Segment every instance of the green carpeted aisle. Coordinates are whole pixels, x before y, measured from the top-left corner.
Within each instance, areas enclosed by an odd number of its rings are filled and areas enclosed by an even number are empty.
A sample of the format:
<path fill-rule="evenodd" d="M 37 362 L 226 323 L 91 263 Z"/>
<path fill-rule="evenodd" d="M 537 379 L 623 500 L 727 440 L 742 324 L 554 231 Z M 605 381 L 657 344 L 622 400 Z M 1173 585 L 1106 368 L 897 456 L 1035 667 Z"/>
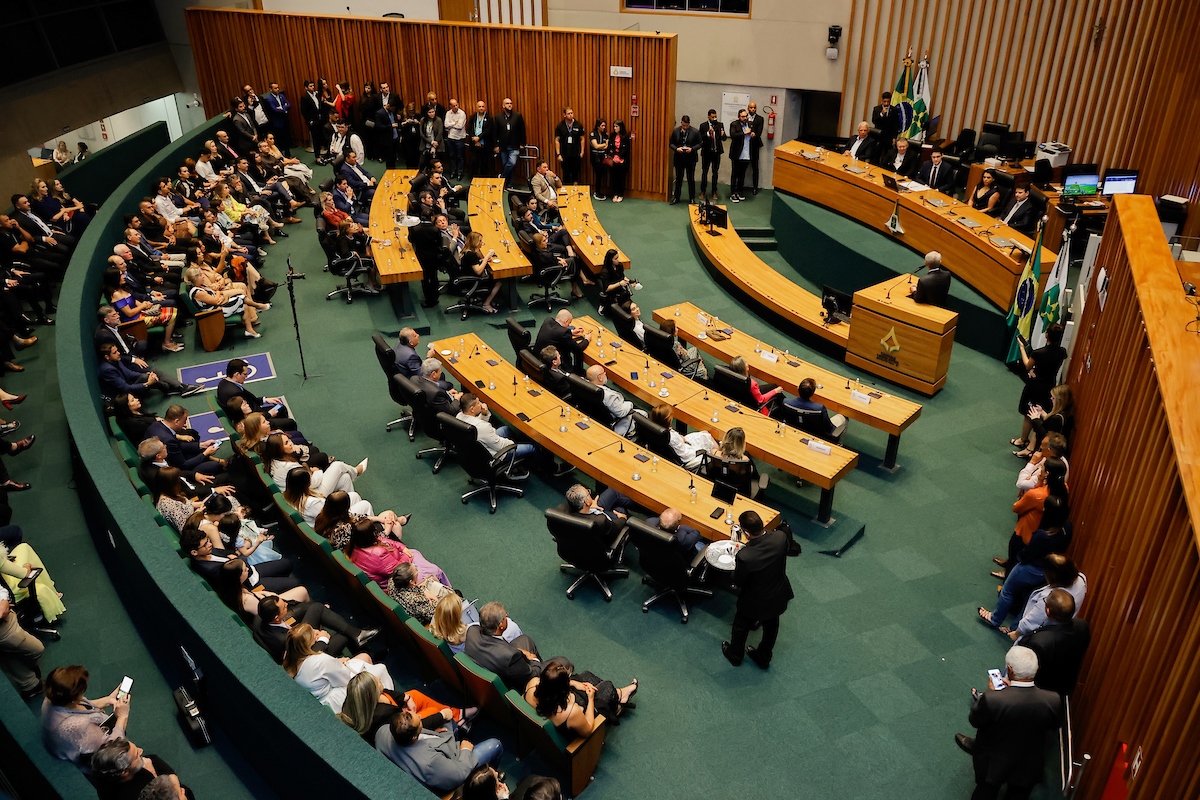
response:
<path fill-rule="evenodd" d="M 735 598 L 727 594 L 695 603 L 687 626 L 669 602 L 642 613 L 639 605 L 653 593 L 640 583 L 634 552 L 632 577 L 614 583 L 612 604 L 585 587 L 572 602 L 541 512 L 560 501 L 571 480 L 529 479 L 524 499 L 504 497 L 494 517 L 483 500 L 461 505 L 466 476 L 452 461 L 437 475 L 413 454 L 429 440 L 382 430 L 397 415 L 372 352 L 370 334 L 401 327 L 386 296 L 346 303 L 323 299 L 332 287 L 307 214 L 270 253 L 265 276 L 281 282 L 286 255 L 307 278 L 295 286 L 309 380 L 303 383 L 286 293 L 282 287 L 262 325 L 263 337 L 210 355 L 195 347 L 158 360 L 166 369 L 269 350 L 279 377 L 249 387 L 258 394 L 285 394 L 303 432 L 324 449 L 353 464 L 368 455 L 371 466 L 355 487 L 376 506 L 414 515 L 404 537 L 442 567 L 468 599 L 501 600 L 546 656 L 560 654 L 618 684 L 639 677 L 638 709 L 611 731 L 589 797 L 960 798 L 971 792 L 971 761 L 953 745 L 954 731 L 965 730 L 970 686 L 984 686 L 987 668 L 1001 666 L 1007 640 L 977 624 L 974 609 L 995 599 L 990 557 L 1002 553 L 1012 526 L 1013 483 L 1020 463 L 1009 454 L 1019 382 L 1000 364 L 964 347 L 956 347 L 946 389 L 931 400 L 885 385 L 924 404 L 924 416 L 903 436 L 898 473 L 880 470 L 886 435 L 852 424 L 844 443 L 862 454 L 858 468 L 839 486 L 830 530 L 812 524 L 819 492 L 773 469 L 765 502 L 780 509 L 804 542 L 805 554 L 788 562 L 796 598 L 785 616 L 773 667 L 765 673 L 748 661 L 736 670 L 721 657 L 719 643 L 728 636 Z M 597 204 L 600 220 L 634 262 L 632 273 L 646 286 L 634 299 L 646 310 L 687 299 L 749 332 L 839 372 L 845 368 L 773 330 L 718 286 L 701 265 L 688 237 L 686 207 L 632 200 Z M 54 573 L 72 596 L 90 596 L 70 625 L 100 624 L 106 615 L 121 613 L 106 575 L 92 563 Z M 506 358 L 512 355 L 498 317 L 434 315 L 432 339 L 474 330 Z M 119 678 L 137 641 L 114 642 L 107 658 L 82 652 L 106 686 Z M 771 192 L 731 208 L 732 223 L 746 227 L 770 225 Z M 205 759 L 154 744 L 199 790 Z M 265 795 L 238 785 L 230 770 L 249 778 L 232 759 L 222 775 L 229 789 L 198 792 L 199 797 Z M 77 508 L 55 501 L 48 530 L 80 530 Z M 825 233 L 851 241 L 876 236 L 851 221 L 832 217 Z M 865 523 L 867 536 L 839 561 L 815 552 L 842 543 Z M 57 478 L 15 471 L 66 498 L 64 451 Z M 503 761 L 513 779 L 541 765 L 536 757 L 515 763 L 510 746 Z M 150 739 L 147 703 L 135 703 L 135 739 Z M 415 673 L 397 653 L 388 661 L 400 684 L 411 685 Z M 52 566 L 73 557 L 70 543 L 56 544 L 45 552 Z M 579 315 L 596 313 L 594 296 L 571 306 Z M 29 377 L 7 378 L 5 389 L 26 391 Z M 184 401 L 193 412 L 208 410 L 204 396 Z M 15 501 L 32 505 L 48 499 L 32 493 Z M 81 533 L 72 535 L 76 547 L 91 547 Z M 542 311 L 517 315 L 541 323 Z M 786 270 L 776 253 L 764 259 Z M 156 726 L 168 737 L 169 718 Z"/>

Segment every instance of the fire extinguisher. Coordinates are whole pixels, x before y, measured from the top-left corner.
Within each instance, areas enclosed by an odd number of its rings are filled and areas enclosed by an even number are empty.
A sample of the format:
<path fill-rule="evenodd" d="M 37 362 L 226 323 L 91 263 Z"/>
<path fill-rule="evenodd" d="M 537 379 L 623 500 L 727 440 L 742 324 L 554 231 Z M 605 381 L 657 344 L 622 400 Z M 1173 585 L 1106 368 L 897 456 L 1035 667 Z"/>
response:
<path fill-rule="evenodd" d="M 768 140 L 773 140 L 775 137 L 775 131 L 776 115 L 773 109 L 768 106 L 764 110 L 768 112 L 766 117 L 767 123 L 767 136 Z"/>

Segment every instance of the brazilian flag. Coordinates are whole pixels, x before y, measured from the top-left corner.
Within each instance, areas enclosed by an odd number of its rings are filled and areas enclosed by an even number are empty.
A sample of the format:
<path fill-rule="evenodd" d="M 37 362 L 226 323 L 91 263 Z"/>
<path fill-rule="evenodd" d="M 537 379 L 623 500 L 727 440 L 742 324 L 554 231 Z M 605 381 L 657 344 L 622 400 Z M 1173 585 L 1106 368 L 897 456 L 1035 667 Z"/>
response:
<path fill-rule="evenodd" d="M 1041 268 L 1041 256 L 1044 226 L 1044 221 L 1040 221 L 1035 242 L 1031 256 L 1025 264 L 1006 323 L 1014 327 L 1013 336 L 1007 358 L 1005 363 L 1011 363 L 1020 360 L 1020 350 L 1017 337 L 1023 337 L 1027 342 L 1030 338 Z"/>
<path fill-rule="evenodd" d="M 898 130 L 901 136 L 907 136 L 914 123 L 914 78 L 912 54 L 910 50 L 903 61 L 901 74 L 892 93 L 892 105 L 896 110 L 899 120 Z"/>

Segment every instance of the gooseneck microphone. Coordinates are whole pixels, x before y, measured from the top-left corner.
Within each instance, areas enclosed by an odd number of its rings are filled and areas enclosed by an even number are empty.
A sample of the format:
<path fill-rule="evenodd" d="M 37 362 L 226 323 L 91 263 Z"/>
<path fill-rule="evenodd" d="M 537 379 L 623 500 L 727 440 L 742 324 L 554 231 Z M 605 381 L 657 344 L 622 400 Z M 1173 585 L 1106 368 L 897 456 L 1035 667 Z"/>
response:
<path fill-rule="evenodd" d="M 616 440 L 617 441 L 610 442 L 587 453 L 588 457 L 599 451 L 610 447 L 614 444 L 620 444 L 619 452 L 624 454 L 623 443 L 625 438 L 621 437 Z"/>

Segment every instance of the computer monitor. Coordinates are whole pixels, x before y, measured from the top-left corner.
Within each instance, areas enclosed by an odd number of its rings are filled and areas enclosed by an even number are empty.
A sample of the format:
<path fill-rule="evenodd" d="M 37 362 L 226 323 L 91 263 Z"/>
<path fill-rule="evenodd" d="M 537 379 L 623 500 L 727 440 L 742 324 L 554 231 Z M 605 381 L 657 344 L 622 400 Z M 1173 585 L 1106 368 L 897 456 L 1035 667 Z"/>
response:
<path fill-rule="evenodd" d="M 853 299 L 851 295 L 836 289 L 828 285 L 824 285 L 822 289 L 822 306 L 826 313 L 827 324 L 833 324 L 844 321 L 848 321 L 852 310 Z"/>
<path fill-rule="evenodd" d="M 996 122 L 992 121 L 986 121 L 981 128 L 981 133 L 986 134 L 991 134 L 1003 138 L 1004 135 L 1010 132 L 1011 127 L 1009 123 Z"/>
<path fill-rule="evenodd" d="M 1061 168 L 1061 175 L 1064 178 L 1070 175 L 1085 175 L 1092 174 L 1099 175 L 1101 171 L 1099 165 L 1095 163 L 1081 163 L 1079 164 L 1070 164 L 1066 165 Z"/>
<path fill-rule="evenodd" d="M 1064 197 L 1076 197 L 1095 196 L 1098 192 L 1100 182 L 1098 172 L 1088 174 L 1077 174 L 1064 176 L 1063 187 L 1061 194 Z"/>
<path fill-rule="evenodd" d="M 1121 170 L 1111 169 L 1105 172 L 1101 193 L 1106 196 L 1110 196 L 1118 194 L 1135 194 L 1138 177 L 1138 170 Z"/>

